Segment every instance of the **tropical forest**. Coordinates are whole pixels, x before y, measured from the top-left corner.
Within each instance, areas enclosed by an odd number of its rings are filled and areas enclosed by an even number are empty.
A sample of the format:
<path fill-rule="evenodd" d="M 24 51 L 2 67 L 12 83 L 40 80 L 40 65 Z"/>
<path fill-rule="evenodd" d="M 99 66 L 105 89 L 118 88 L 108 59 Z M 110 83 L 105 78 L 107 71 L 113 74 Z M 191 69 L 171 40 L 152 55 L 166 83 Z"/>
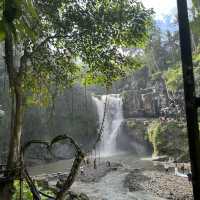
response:
<path fill-rule="evenodd" d="M 200 113 L 198 109 L 200 105 L 200 0 L 194 0 L 8 0 L 0 0 L 0 200 L 168 200 L 200 200 Z"/>

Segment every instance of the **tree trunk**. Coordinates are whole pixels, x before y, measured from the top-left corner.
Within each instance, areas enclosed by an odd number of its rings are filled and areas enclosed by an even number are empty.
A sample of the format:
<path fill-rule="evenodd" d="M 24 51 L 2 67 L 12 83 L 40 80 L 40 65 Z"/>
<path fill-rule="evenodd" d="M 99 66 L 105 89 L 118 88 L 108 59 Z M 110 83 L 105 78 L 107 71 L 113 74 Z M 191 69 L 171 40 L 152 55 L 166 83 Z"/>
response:
<path fill-rule="evenodd" d="M 11 97 L 12 101 L 11 110 L 11 122 L 10 133 L 9 152 L 7 162 L 7 167 L 6 171 L 5 176 L 6 177 L 12 178 L 12 180 L 7 181 L 2 185 L 0 189 L 1 197 L 3 197 L 3 200 L 10 200 L 12 199 L 13 191 L 14 193 L 13 181 L 18 172 L 17 168 L 19 163 L 20 157 L 20 146 L 22 128 L 23 108 L 23 97 L 21 89 L 21 82 L 17 72 L 14 65 L 13 44 L 13 39 L 12 34 L 8 31 L 6 32 L 5 47 L 5 60 L 7 68 L 9 80 Z"/>
<path fill-rule="evenodd" d="M 22 93 L 20 89 L 20 87 L 16 86 L 14 90 L 14 94 L 12 94 L 15 98 L 15 100 L 13 106 L 14 107 L 13 109 L 14 113 L 12 113 L 11 119 L 13 123 L 11 131 L 11 135 L 9 147 L 9 152 L 7 164 L 8 169 L 10 169 L 14 168 L 19 164 L 20 152 L 20 147 L 22 127 L 23 109 L 23 102 Z"/>
<path fill-rule="evenodd" d="M 60 187 L 60 191 L 58 192 L 56 196 L 56 200 L 64 200 L 67 192 L 70 188 L 74 181 L 78 173 L 80 165 L 84 158 L 84 154 L 80 151 L 78 151 L 75 159 L 72 166 L 70 173 L 67 178 L 64 182 Z"/>

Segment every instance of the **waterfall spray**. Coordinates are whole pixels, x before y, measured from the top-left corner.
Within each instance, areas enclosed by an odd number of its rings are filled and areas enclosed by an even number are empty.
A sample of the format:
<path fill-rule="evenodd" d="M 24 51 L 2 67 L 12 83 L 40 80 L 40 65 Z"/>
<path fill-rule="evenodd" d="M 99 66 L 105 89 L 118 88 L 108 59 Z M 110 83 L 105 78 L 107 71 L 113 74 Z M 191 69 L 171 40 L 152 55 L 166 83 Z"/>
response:
<path fill-rule="evenodd" d="M 103 95 L 98 97 L 93 96 L 93 99 L 97 107 L 97 110 L 99 118 L 99 124 L 101 123 L 103 119 L 104 109 L 106 101 L 106 97 L 107 99 L 107 107 L 105 119 L 104 123 L 104 127 L 101 140 L 99 147 L 99 149 L 101 153 L 101 155 L 106 156 L 110 156 L 117 153 L 116 140 L 118 134 L 120 129 L 120 126 L 123 120 L 122 97 L 118 94 L 111 94 L 107 95 Z"/>

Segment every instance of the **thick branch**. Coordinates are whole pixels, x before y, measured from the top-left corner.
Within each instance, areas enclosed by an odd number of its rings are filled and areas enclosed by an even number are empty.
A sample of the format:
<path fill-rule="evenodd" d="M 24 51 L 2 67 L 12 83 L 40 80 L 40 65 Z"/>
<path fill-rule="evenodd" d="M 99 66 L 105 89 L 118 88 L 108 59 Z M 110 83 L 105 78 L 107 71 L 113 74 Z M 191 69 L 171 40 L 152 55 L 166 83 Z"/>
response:
<path fill-rule="evenodd" d="M 50 40 L 55 39 L 61 38 L 65 38 L 68 36 L 66 35 L 61 35 L 57 33 L 55 35 L 49 36 L 45 38 L 42 42 L 33 48 L 33 50 L 29 55 L 30 57 L 42 47 L 50 41 Z"/>
<path fill-rule="evenodd" d="M 72 166 L 70 173 L 67 178 L 62 184 L 60 187 L 60 191 L 58 192 L 56 196 L 56 200 L 64 200 L 64 198 L 66 194 L 66 193 L 70 188 L 72 184 L 73 184 L 78 173 L 78 171 L 82 161 L 83 161 L 84 157 L 84 155 L 82 151 L 78 151 L 75 159 Z"/>

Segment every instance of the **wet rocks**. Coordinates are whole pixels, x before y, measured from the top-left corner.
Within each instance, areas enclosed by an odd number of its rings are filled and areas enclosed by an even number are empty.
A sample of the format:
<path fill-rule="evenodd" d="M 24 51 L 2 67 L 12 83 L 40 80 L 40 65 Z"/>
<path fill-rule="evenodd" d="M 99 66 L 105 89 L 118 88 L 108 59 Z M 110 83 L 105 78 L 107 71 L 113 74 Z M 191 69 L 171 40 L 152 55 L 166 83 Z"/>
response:
<path fill-rule="evenodd" d="M 132 171 L 125 177 L 124 183 L 124 187 L 129 189 L 130 192 L 132 192 L 144 190 L 144 188 L 142 184 L 144 181 L 148 179 L 148 177 L 147 177 L 142 174 L 140 169 L 136 169 Z"/>
<path fill-rule="evenodd" d="M 192 189 L 191 185 L 188 181 L 187 178 L 183 177 L 176 176 L 171 172 L 165 173 L 164 170 L 157 170 L 156 166 L 155 169 L 135 170 L 130 172 L 127 176 L 123 185 L 129 189 L 129 191 L 134 191 L 143 190 L 150 193 L 154 194 L 155 196 L 167 199 L 176 200 L 192 200 Z"/>
<path fill-rule="evenodd" d="M 83 193 L 77 194 L 71 191 L 69 191 L 66 195 L 64 199 L 65 200 L 89 200 L 88 196 L 87 195 Z"/>

